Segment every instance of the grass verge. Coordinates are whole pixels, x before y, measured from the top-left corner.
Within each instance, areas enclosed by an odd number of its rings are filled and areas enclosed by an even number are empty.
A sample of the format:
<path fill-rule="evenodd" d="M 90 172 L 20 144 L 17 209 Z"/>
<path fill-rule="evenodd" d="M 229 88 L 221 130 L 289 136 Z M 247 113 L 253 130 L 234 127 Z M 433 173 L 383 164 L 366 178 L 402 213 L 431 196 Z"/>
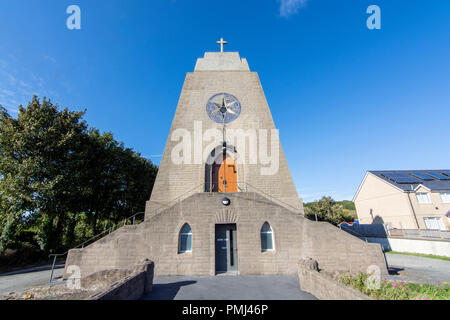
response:
<path fill-rule="evenodd" d="M 377 283 L 377 281 L 373 281 L 371 275 L 366 273 L 360 273 L 356 275 L 352 275 L 349 273 L 336 275 L 333 279 L 345 285 L 353 288 L 372 298 L 380 300 L 450 300 L 450 283 L 448 282 L 439 283 L 439 285 L 423 284 L 409 283 L 401 281 L 390 281 L 382 279 Z"/>
<path fill-rule="evenodd" d="M 411 255 L 416 256 L 430 258 L 437 259 L 441 260 L 450 261 L 450 257 L 434 255 L 426 254 L 411 253 L 392 251 L 386 251 L 386 253 L 393 254 Z"/>

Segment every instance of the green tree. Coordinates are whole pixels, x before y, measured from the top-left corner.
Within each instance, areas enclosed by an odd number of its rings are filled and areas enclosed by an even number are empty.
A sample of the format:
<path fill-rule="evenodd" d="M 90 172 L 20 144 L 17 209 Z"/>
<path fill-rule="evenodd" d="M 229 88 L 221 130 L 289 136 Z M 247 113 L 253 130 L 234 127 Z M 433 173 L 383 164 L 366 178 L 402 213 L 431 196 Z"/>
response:
<path fill-rule="evenodd" d="M 84 211 L 87 215 L 93 234 L 98 233 L 102 227 L 98 223 L 105 222 L 116 223 L 134 213 L 144 210 L 145 202 L 152 190 L 158 167 L 152 165 L 151 161 L 143 158 L 137 153 L 114 140 L 111 133 L 100 134 L 97 129 L 90 129 L 88 134 L 89 138 L 88 149 L 88 164 L 84 172 L 86 183 Z"/>
<path fill-rule="evenodd" d="M 60 111 L 57 106 L 44 98 L 41 103 L 37 97 L 33 98 L 26 108 L 20 107 L 17 119 L 10 116 L 6 110 L 0 106 L 0 253 L 7 248 L 20 247 L 31 233 L 42 251 L 48 252 L 64 250 L 132 214 L 144 210 L 146 201 L 150 195 L 158 168 L 137 153 L 116 141 L 111 133 L 102 134 L 94 128 L 89 128 L 83 118 L 84 112 L 72 112 L 66 108 Z"/>
<path fill-rule="evenodd" d="M 36 96 L 26 108 L 20 106 L 18 118 L 14 119 L 2 108 L 0 118 L 0 172 L 2 176 L 0 186 L 2 201 L 6 203 L 4 214 L 6 221 L 3 226 L 0 238 L 0 249 L 4 249 L 8 244 L 16 241 L 18 228 L 25 218 L 32 221 L 37 221 L 41 226 L 39 234 L 39 240 L 42 248 L 47 251 L 50 247 L 59 248 L 61 234 L 64 222 L 64 215 L 69 209 L 74 196 L 73 189 L 78 182 L 71 177 L 77 169 L 76 165 L 81 153 L 83 133 L 86 129 L 86 124 L 81 119 L 83 112 L 70 112 L 67 108 L 59 112 L 57 107 L 44 98 L 41 104 Z"/>
<path fill-rule="evenodd" d="M 305 209 L 305 215 L 308 219 L 315 220 L 317 214 L 318 221 L 325 221 L 337 225 L 343 221 L 349 222 L 353 221 L 354 217 L 344 208 L 342 204 L 337 202 L 331 197 L 327 197 L 323 196 L 319 201 L 308 203 L 304 205 Z"/>

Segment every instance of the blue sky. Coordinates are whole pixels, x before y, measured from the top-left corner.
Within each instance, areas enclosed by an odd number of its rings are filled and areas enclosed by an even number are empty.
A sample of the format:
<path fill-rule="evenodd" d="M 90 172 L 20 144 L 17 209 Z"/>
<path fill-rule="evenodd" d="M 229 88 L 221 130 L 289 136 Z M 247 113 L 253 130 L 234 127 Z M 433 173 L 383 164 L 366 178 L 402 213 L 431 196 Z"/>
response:
<path fill-rule="evenodd" d="M 392 0 L 386 1 L 344 0 L 261 0 L 255 1 L 151 0 L 70 0 L 0 0 L 0 103 L 15 115 L 19 104 L 26 104 L 33 94 L 49 97 L 60 105 L 75 110 L 87 109 L 86 119 L 91 126 L 114 133 L 116 138 L 156 163 L 160 161 L 186 72 L 193 71 L 196 59 L 208 51 L 218 51 L 216 41 L 221 37 L 228 41 L 225 51 L 237 51 L 248 60 L 251 69 L 259 73 L 299 195 L 307 202 L 328 194 L 339 200 L 352 198 L 366 171 L 380 169 L 450 169 L 450 1 L 434 0 Z M 366 26 L 366 8 L 373 3 L 381 7 L 382 30 L 368 30 Z M 66 8 L 72 4 L 80 5 L 82 17 L 81 30 L 67 30 L 66 25 Z"/>

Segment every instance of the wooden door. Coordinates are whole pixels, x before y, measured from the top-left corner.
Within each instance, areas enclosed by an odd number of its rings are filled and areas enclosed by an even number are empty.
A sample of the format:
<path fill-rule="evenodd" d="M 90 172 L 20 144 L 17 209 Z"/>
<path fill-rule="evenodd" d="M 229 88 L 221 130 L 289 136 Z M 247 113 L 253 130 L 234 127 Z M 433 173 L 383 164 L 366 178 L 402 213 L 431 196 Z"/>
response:
<path fill-rule="evenodd" d="M 237 183 L 237 170 L 236 165 L 234 161 L 231 157 L 227 157 L 222 163 L 218 171 L 218 192 L 238 192 Z"/>

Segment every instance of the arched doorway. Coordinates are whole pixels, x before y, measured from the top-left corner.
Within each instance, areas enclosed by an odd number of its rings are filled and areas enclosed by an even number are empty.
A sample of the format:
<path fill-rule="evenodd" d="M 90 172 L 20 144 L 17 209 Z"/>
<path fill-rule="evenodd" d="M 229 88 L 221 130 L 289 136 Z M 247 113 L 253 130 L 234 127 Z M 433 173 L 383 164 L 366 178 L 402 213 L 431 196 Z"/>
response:
<path fill-rule="evenodd" d="M 228 146 L 225 155 L 222 151 L 222 147 L 218 147 L 212 151 L 205 167 L 205 192 L 238 192 L 238 178 L 237 165 L 235 161 L 235 155 L 236 149 L 232 146 Z"/>
<path fill-rule="evenodd" d="M 238 192 L 237 183 L 237 170 L 236 165 L 234 161 L 231 157 L 227 156 L 225 160 L 220 163 L 214 163 L 212 166 L 212 172 L 213 192 Z"/>

